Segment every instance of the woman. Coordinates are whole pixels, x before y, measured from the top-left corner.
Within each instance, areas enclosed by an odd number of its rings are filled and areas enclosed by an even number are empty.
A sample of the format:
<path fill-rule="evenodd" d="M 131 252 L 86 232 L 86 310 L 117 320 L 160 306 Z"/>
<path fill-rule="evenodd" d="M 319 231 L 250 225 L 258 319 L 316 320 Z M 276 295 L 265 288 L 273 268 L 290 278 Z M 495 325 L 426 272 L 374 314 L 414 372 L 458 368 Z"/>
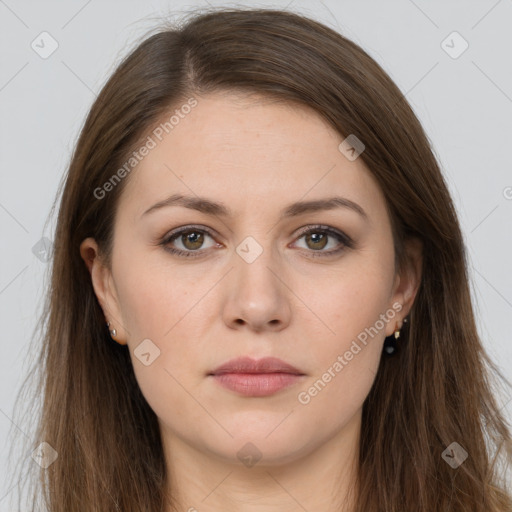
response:
<path fill-rule="evenodd" d="M 42 351 L 43 412 L 38 432 L 41 481 L 48 511 L 222 511 L 312 510 L 354 512 L 399 511 L 512 511 L 512 501 L 498 463 L 510 463 L 511 432 L 492 394 L 490 377 L 499 372 L 484 351 L 476 329 L 469 289 L 464 246 L 454 206 L 424 131 L 401 93 L 381 67 L 355 44 L 325 26 L 297 14 L 274 10 L 230 10 L 198 14 L 179 29 L 164 30 L 143 41 L 118 67 L 91 108 L 72 159 L 62 194 Z"/>

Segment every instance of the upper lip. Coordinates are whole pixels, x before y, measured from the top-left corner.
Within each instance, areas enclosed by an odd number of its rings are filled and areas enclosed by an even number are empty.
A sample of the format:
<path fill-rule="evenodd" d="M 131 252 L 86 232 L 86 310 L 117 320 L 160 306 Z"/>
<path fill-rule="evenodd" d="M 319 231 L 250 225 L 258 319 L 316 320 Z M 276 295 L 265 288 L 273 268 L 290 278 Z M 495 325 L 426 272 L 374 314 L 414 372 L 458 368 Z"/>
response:
<path fill-rule="evenodd" d="M 262 374 L 267 373 L 284 373 L 302 375 L 304 374 L 302 372 L 293 366 L 277 358 L 271 357 L 267 357 L 257 360 L 247 357 L 240 357 L 228 361 L 211 372 L 210 375 L 216 375 L 230 373 Z"/>

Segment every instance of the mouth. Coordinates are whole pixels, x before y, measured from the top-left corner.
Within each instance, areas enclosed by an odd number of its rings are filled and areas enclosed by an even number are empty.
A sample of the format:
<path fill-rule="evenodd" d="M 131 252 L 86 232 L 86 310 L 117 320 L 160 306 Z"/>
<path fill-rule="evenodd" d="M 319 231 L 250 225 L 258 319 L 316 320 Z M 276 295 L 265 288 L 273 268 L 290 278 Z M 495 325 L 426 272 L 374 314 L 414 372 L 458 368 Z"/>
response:
<path fill-rule="evenodd" d="M 259 397 L 268 396 L 274 394 L 283 389 L 298 383 L 305 377 L 305 374 L 293 366 L 279 359 L 270 357 L 256 360 L 246 357 L 231 360 L 215 369 L 215 370 L 207 375 L 212 378 L 220 385 L 238 394 L 246 396 Z"/>

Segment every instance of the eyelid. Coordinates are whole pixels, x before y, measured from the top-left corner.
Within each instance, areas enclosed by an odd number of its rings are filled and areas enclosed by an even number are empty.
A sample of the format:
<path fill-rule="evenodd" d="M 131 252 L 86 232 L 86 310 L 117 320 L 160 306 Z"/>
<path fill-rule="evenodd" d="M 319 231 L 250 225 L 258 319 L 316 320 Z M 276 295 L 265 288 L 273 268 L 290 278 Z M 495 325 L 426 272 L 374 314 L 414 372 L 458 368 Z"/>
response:
<path fill-rule="evenodd" d="M 295 241 L 300 239 L 309 233 L 320 232 L 326 233 L 328 237 L 337 239 L 341 247 L 327 251 L 318 251 L 303 249 L 308 255 L 308 257 L 322 257 L 327 258 L 341 255 L 344 252 L 348 249 L 353 249 L 356 245 L 350 236 L 335 228 L 327 225 L 317 224 L 312 225 L 308 225 L 300 229 L 299 232 L 295 237 Z"/>
<path fill-rule="evenodd" d="M 165 234 L 156 244 L 167 247 L 174 238 L 176 238 L 185 233 L 196 231 L 204 232 L 213 239 L 220 237 L 214 230 L 205 226 L 196 224 L 192 224 L 179 227 Z M 191 254 L 195 253 L 199 254 L 203 254 L 209 249 L 200 249 L 196 251 L 184 251 L 180 249 L 173 248 L 171 249 L 167 249 L 168 251 L 178 253 L 187 253 Z"/>
<path fill-rule="evenodd" d="M 164 240 L 169 240 L 174 236 L 185 232 L 192 231 L 195 229 L 199 231 L 203 231 L 212 236 L 219 237 L 218 233 L 210 228 L 203 225 L 195 224 L 185 225 L 174 229 L 169 232 L 164 236 Z"/>
<path fill-rule="evenodd" d="M 314 232 L 315 230 L 327 232 L 329 234 L 338 236 L 342 240 L 345 245 L 349 246 L 353 246 L 353 240 L 345 233 L 333 227 L 328 225 L 318 224 L 304 226 L 303 228 L 299 228 L 299 232 L 296 234 L 296 238 L 299 238 L 310 232 Z"/>

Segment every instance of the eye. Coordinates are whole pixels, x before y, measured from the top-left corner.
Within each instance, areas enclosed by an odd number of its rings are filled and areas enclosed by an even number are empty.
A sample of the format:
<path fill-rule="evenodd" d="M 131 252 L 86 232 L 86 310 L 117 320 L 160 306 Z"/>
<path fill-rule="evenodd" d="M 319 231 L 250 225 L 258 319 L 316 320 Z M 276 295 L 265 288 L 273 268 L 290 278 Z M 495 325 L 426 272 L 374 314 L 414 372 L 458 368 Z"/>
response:
<path fill-rule="evenodd" d="M 178 256 L 191 257 L 199 257 L 205 255 L 207 249 L 219 244 L 215 242 L 208 247 L 204 247 L 205 237 L 213 239 L 214 233 L 205 227 L 187 226 L 178 229 L 167 235 L 159 244 L 163 246 L 165 250 Z M 321 256 L 328 257 L 339 253 L 345 249 L 353 247 L 353 241 L 345 234 L 328 226 L 311 226 L 301 231 L 297 240 L 304 239 L 309 255 L 314 257 Z M 331 241 L 331 239 L 337 240 L 337 248 L 324 251 Z"/>
<path fill-rule="evenodd" d="M 345 234 L 328 226 L 321 226 L 308 227 L 304 232 L 304 229 L 298 239 L 299 240 L 303 239 L 306 245 L 306 249 L 310 249 L 311 256 L 315 257 L 320 256 L 329 256 L 337 254 L 344 250 L 344 249 L 353 247 L 353 240 Z M 334 244 L 335 249 L 327 250 L 323 250 L 328 246 L 332 239 L 337 240 L 338 244 Z"/>
<path fill-rule="evenodd" d="M 188 226 L 172 232 L 171 232 L 161 243 L 167 251 L 180 256 L 191 257 L 195 257 L 203 254 L 198 251 L 200 249 L 204 249 L 203 245 L 206 237 L 212 238 L 213 234 L 208 230 L 192 226 Z M 170 246 L 174 243 L 178 243 L 178 248 Z M 181 249 L 179 246 L 181 243 Z M 214 245 L 213 243 L 210 247 Z"/>

